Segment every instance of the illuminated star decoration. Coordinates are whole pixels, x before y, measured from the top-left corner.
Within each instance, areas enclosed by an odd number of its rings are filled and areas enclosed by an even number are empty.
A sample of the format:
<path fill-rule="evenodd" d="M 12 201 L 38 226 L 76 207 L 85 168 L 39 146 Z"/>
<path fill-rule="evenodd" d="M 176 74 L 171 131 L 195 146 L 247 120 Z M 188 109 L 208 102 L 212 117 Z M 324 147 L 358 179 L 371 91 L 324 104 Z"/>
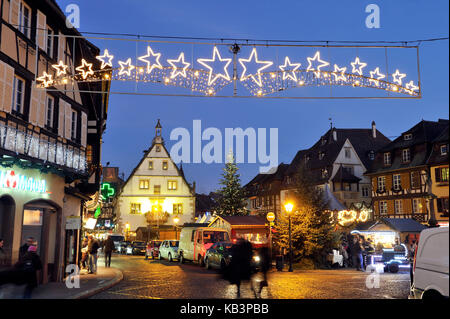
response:
<path fill-rule="evenodd" d="M 102 62 L 101 69 L 103 69 L 108 66 L 110 67 L 114 66 L 112 65 L 112 61 L 114 57 L 112 54 L 111 56 L 106 48 L 102 56 L 97 56 L 96 58 Z"/>
<path fill-rule="evenodd" d="M 370 71 L 370 73 L 371 79 L 370 77 L 369 82 L 371 82 L 375 84 L 377 86 L 379 86 L 379 80 L 385 78 L 385 75 L 380 72 L 379 67 L 378 67 L 372 71 Z"/>
<path fill-rule="evenodd" d="M 218 78 L 222 78 L 227 81 L 230 81 L 230 77 L 227 69 L 232 60 L 231 58 L 222 58 L 219 51 L 216 46 L 214 47 L 212 59 L 197 59 L 198 63 L 202 64 L 204 66 L 209 70 L 208 85 L 212 85 Z M 212 67 L 206 62 L 215 62 L 216 58 L 217 57 L 220 62 L 225 62 L 223 69 L 224 73 L 220 73 L 216 74 L 213 78 L 213 67 Z"/>
<path fill-rule="evenodd" d="M 120 61 L 118 62 L 120 66 L 119 75 L 127 74 L 127 76 L 129 76 L 131 75 L 131 71 L 136 67 L 131 64 L 131 58 L 128 58 L 126 62 Z"/>
<path fill-rule="evenodd" d="M 178 59 L 167 59 L 167 62 L 172 65 L 173 69 L 170 77 L 172 79 L 180 75 L 185 78 L 186 78 L 186 71 L 187 69 L 190 65 L 190 63 L 186 62 L 185 61 L 184 53 L 183 52 L 179 55 Z M 176 63 L 180 63 L 184 66 L 181 68 L 177 68 L 177 67 Z"/>
<path fill-rule="evenodd" d="M 149 74 L 154 70 L 152 69 L 156 68 L 162 69 L 163 68 L 159 60 L 161 56 L 161 53 L 154 53 L 151 47 L 149 45 L 147 48 L 147 55 L 145 55 L 137 58 L 141 61 L 147 63 L 147 73 Z M 153 55 L 155 58 L 155 63 L 153 63 L 148 59 L 152 57 Z"/>
<path fill-rule="evenodd" d="M 406 88 L 409 90 L 414 91 L 416 91 L 420 88 L 417 86 L 413 84 L 415 83 L 411 80 L 410 82 L 406 84 Z"/>
<path fill-rule="evenodd" d="M 308 71 L 312 71 L 317 70 L 313 73 L 317 76 L 315 77 L 320 77 L 320 68 L 323 67 L 328 66 L 329 64 L 329 63 L 320 59 L 320 51 L 317 51 L 314 56 L 313 58 L 309 57 L 307 59 L 309 64 L 307 70 Z M 320 63 L 315 70 L 312 66 L 314 60 Z"/>
<path fill-rule="evenodd" d="M 351 63 L 352 67 L 352 73 L 356 73 L 360 75 L 362 75 L 363 72 L 362 69 L 367 66 L 367 63 L 361 62 L 359 58 L 360 57 L 356 57 L 355 61 Z M 359 65 L 358 66 L 358 67 L 355 66 Z"/>
<path fill-rule="evenodd" d="M 39 81 L 43 83 L 44 87 L 49 87 L 54 82 L 52 78 L 52 75 L 48 74 L 45 71 L 41 77 L 37 78 L 37 81 Z"/>
<path fill-rule="evenodd" d="M 284 65 L 280 65 L 279 67 L 283 72 L 283 80 L 285 80 L 288 78 L 289 78 L 294 81 L 297 82 L 297 77 L 295 73 L 295 72 L 301 65 L 301 63 L 291 63 L 291 62 L 288 56 L 286 56 L 285 59 Z M 294 68 L 289 70 L 287 73 L 286 68 L 293 66 L 294 66 Z"/>
<path fill-rule="evenodd" d="M 399 83 L 397 84 L 402 85 L 402 80 L 405 76 L 406 78 L 406 74 L 400 73 L 398 69 L 397 69 L 395 73 L 393 74 L 392 75 L 394 83 Z"/>
<path fill-rule="evenodd" d="M 59 76 L 67 74 L 67 70 L 68 66 L 66 65 L 64 65 L 63 61 L 60 61 L 58 64 L 52 65 L 53 68 L 57 70 L 57 76 Z"/>
<path fill-rule="evenodd" d="M 340 68 L 335 64 L 334 66 L 334 70 L 333 75 L 335 77 L 335 81 L 339 81 L 340 80 L 346 81 L 347 79 L 345 75 L 346 69 L 348 68 L 344 67 Z"/>
<path fill-rule="evenodd" d="M 94 73 L 92 69 L 93 64 L 91 63 L 87 63 L 85 59 L 82 59 L 82 65 L 76 68 L 76 70 L 82 73 L 82 77 L 85 81 L 89 75 L 94 75 Z"/>
<path fill-rule="evenodd" d="M 245 82 L 246 78 L 251 77 L 256 84 L 260 87 L 262 87 L 262 84 L 261 71 L 269 67 L 274 63 L 270 61 L 259 61 L 258 58 L 256 48 L 253 48 L 253 49 L 248 59 L 246 59 L 240 58 L 239 61 L 244 70 L 242 73 L 240 80 Z M 257 74 L 258 78 L 257 80 L 253 74 L 246 76 L 247 68 L 244 63 L 245 62 L 249 62 L 253 60 L 253 56 L 254 57 L 255 63 L 258 64 L 263 64 L 263 66 L 257 70 Z"/>

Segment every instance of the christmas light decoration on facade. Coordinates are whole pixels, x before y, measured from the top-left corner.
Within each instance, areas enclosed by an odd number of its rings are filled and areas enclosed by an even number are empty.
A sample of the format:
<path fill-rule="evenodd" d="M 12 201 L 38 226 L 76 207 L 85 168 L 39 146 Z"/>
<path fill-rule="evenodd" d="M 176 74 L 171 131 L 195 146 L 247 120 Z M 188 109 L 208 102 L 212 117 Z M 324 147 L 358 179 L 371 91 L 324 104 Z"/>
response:
<path fill-rule="evenodd" d="M 111 56 L 106 48 L 104 51 L 104 54 L 101 56 L 97 56 L 96 58 L 102 62 L 101 67 L 101 69 L 103 69 L 107 67 L 107 66 L 112 67 L 113 67 L 112 61 L 114 57 L 112 54 Z"/>
<path fill-rule="evenodd" d="M 297 77 L 295 71 L 296 73 L 297 69 L 301 66 L 301 63 L 291 63 L 291 62 L 288 56 L 286 56 L 285 59 L 284 65 L 280 65 L 279 68 L 282 70 L 283 74 L 283 80 L 285 80 L 289 78 L 295 82 L 297 82 Z M 293 66 L 295 68 L 290 68 Z"/>
<path fill-rule="evenodd" d="M 228 67 L 232 60 L 231 58 L 222 58 L 219 51 L 216 46 L 215 48 L 214 46 L 213 53 L 213 57 L 210 59 L 197 59 L 198 63 L 199 63 L 206 67 L 209 71 L 208 81 L 208 85 L 212 85 L 218 78 L 222 78 L 227 81 L 230 81 L 230 77 L 228 71 Z M 223 73 L 218 73 L 213 76 L 213 67 L 211 67 L 208 63 L 208 62 L 213 63 L 216 61 L 216 56 L 220 62 L 225 62 L 224 66 L 223 67 Z"/>
<path fill-rule="evenodd" d="M 335 81 L 340 81 L 338 80 L 346 81 L 347 79 L 345 75 L 346 70 L 347 68 L 345 67 L 339 68 L 338 65 L 334 64 L 334 69 L 333 76 L 335 77 Z"/>
<path fill-rule="evenodd" d="M 125 61 L 120 61 L 118 62 L 120 66 L 119 75 L 123 75 L 126 74 L 127 76 L 131 76 L 131 73 L 134 68 L 135 70 L 135 66 L 133 65 L 132 64 L 131 58 L 129 58 L 124 62 Z"/>
<path fill-rule="evenodd" d="M 359 58 L 360 57 L 356 57 L 355 61 L 351 63 L 352 67 L 352 73 L 356 73 L 357 74 L 362 75 L 363 73 L 362 69 L 367 66 L 367 63 L 361 62 Z"/>
<path fill-rule="evenodd" d="M 37 81 L 42 82 L 43 86 L 46 88 L 52 85 L 54 82 L 52 75 L 51 75 L 44 71 L 43 75 L 42 76 L 37 78 Z"/>
<path fill-rule="evenodd" d="M 82 59 L 82 65 L 76 68 L 76 70 L 82 74 L 82 78 L 85 80 L 87 79 L 89 75 L 94 75 L 94 73 L 92 69 L 93 65 L 92 63 L 86 63 L 88 62 L 84 59 Z"/>
<path fill-rule="evenodd" d="M 409 90 L 413 91 L 417 91 L 419 88 L 418 86 L 414 85 L 414 83 L 412 80 L 406 84 L 406 88 Z"/>
<path fill-rule="evenodd" d="M 59 61 L 59 63 L 54 65 L 52 65 L 52 69 L 53 68 L 57 70 L 57 72 L 56 76 L 59 76 L 67 74 L 67 70 L 68 66 L 63 63 L 63 61 Z"/>
<path fill-rule="evenodd" d="M 393 81 L 393 82 L 398 84 L 401 85 L 402 85 L 402 80 L 405 76 L 406 78 L 406 74 L 402 73 L 397 69 L 393 75 L 392 73 Z"/>
<path fill-rule="evenodd" d="M 262 71 L 271 66 L 274 63 L 271 61 L 262 61 L 258 60 L 258 57 L 256 48 L 253 48 L 251 53 L 248 59 L 241 58 L 240 57 L 239 62 L 243 68 L 244 69 L 240 78 L 240 81 L 246 81 L 249 77 L 260 87 L 262 87 L 261 71 Z M 247 68 L 245 64 L 246 63 L 252 62 L 253 58 L 256 64 L 262 64 L 263 66 L 258 69 L 257 72 L 257 79 L 254 74 L 246 75 L 247 69 Z"/>
<path fill-rule="evenodd" d="M 385 78 L 385 75 L 380 72 L 379 67 L 377 67 L 372 71 L 370 71 L 371 80 L 370 78 L 369 81 L 377 86 L 379 86 L 379 80 Z"/>
<path fill-rule="evenodd" d="M 307 59 L 309 64 L 307 70 L 308 71 L 314 71 L 314 73 L 318 79 L 320 76 L 320 68 L 328 66 L 331 63 L 321 60 L 320 57 L 320 51 L 317 51 L 314 56 L 315 57 L 308 57 Z M 320 64 L 316 67 L 318 68 L 313 68 L 313 63 L 317 61 Z"/>
<path fill-rule="evenodd" d="M 173 69 L 171 73 L 170 78 L 173 79 L 180 75 L 185 78 L 187 77 L 186 71 L 187 69 L 190 65 L 190 63 L 186 62 L 185 61 L 184 52 L 181 52 L 178 58 L 179 59 L 167 59 L 167 62 L 171 65 Z M 184 66 L 178 69 L 177 64 L 180 63 Z"/>
<path fill-rule="evenodd" d="M 151 47 L 149 45 L 147 48 L 147 54 L 138 58 L 138 60 L 146 63 L 147 65 L 147 73 L 150 74 L 155 68 L 162 69 L 163 67 L 160 62 L 161 53 L 154 53 Z M 149 60 L 151 57 L 155 57 L 155 62 L 153 63 Z"/>

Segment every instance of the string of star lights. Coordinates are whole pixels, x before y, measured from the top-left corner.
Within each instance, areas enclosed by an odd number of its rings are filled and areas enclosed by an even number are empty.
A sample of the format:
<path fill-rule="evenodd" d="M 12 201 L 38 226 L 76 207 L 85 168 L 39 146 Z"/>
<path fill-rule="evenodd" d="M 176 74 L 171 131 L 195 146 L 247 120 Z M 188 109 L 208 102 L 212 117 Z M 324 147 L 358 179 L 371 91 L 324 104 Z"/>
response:
<path fill-rule="evenodd" d="M 263 45 L 239 44 L 237 51 L 222 50 L 224 43 L 214 43 L 210 54 L 206 57 L 195 57 L 180 51 L 167 56 L 158 47 L 163 41 L 147 41 L 146 51 L 133 57 L 118 57 L 108 49 L 104 49 L 93 61 L 83 57 L 78 65 L 73 69 L 61 61 L 51 66 L 53 72 L 45 71 L 36 77 L 36 87 L 49 89 L 72 83 L 111 81 L 129 81 L 184 88 L 194 93 L 209 96 L 218 96 L 218 92 L 228 86 L 234 86 L 236 93 L 236 83 L 240 83 L 250 96 L 263 97 L 293 88 L 328 86 L 362 88 L 370 88 L 387 91 L 387 97 L 398 96 L 391 93 L 417 98 L 421 98 L 420 73 L 418 68 L 418 79 L 411 79 L 398 68 L 389 69 L 381 65 L 371 65 L 369 61 L 357 57 L 351 57 L 346 61 L 323 58 L 324 54 L 320 50 L 327 46 L 307 45 L 317 49 L 313 54 L 306 56 L 286 56 L 279 62 L 269 59 L 264 51 L 265 47 L 279 47 L 284 45 L 267 44 Z M 250 54 L 240 53 L 240 47 L 251 47 Z M 336 48 L 356 48 L 356 46 L 329 46 Z M 288 47 L 306 47 L 306 45 L 292 45 Z M 376 46 L 376 48 L 388 48 L 388 46 Z M 167 41 L 163 43 L 176 43 Z"/>

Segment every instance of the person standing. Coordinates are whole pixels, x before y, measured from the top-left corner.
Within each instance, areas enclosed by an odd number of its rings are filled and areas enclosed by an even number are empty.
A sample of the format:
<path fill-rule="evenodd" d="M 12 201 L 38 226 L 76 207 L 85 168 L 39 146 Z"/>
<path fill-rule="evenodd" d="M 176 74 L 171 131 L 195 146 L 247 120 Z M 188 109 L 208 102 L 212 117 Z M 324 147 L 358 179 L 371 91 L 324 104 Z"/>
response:
<path fill-rule="evenodd" d="M 33 245 L 29 246 L 29 247 L 27 252 L 23 255 L 22 259 L 18 261 L 15 266 L 16 270 L 20 273 L 21 279 L 26 285 L 23 298 L 26 299 L 30 299 L 32 295 L 32 291 L 38 286 L 38 271 L 42 270 L 42 263 L 40 258 L 37 253 L 37 247 Z"/>
<path fill-rule="evenodd" d="M 19 250 L 19 260 L 21 260 L 26 253 L 27 253 L 30 246 L 34 245 L 34 238 L 32 237 L 28 237 L 24 245 L 21 246 Z"/>
<path fill-rule="evenodd" d="M 358 238 L 355 236 L 353 239 L 353 243 L 351 247 L 352 261 L 353 267 L 357 268 L 355 269 L 358 270 L 362 270 L 361 267 L 361 263 L 360 256 L 362 252 L 362 251 Z"/>
<path fill-rule="evenodd" d="M 114 241 L 112 240 L 111 236 L 108 236 L 108 237 L 104 243 L 104 249 L 103 247 L 104 253 L 105 263 L 105 267 L 110 267 L 112 253 L 115 247 L 114 245 Z"/>
<path fill-rule="evenodd" d="M 94 235 L 90 235 L 89 238 L 88 244 L 89 264 L 89 274 L 96 274 L 97 272 L 97 257 L 99 247 L 99 243 L 98 242 L 93 236 Z"/>
<path fill-rule="evenodd" d="M 239 238 L 236 244 L 233 245 L 231 249 L 231 260 L 228 268 L 225 273 L 225 277 L 231 284 L 235 284 L 237 287 L 237 297 L 240 298 L 240 290 L 241 282 L 250 280 L 251 276 L 251 272 L 252 248 L 251 243 L 246 240 L 242 238 Z"/>
<path fill-rule="evenodd" d="M 2 238 L 0 238 L 0 269 L 5 266 L 6 266 L 7 262 L 7 256 L 5 251 L 3 247 L 4 246 L 4 242 Z"/>
<path fill-rule="evenodd" d="M 82 253 L 81 264 L 82 269 L 87 269 L 88 261 L 88 237 L 86 237 L 83 239 L 81 253 Z"/>

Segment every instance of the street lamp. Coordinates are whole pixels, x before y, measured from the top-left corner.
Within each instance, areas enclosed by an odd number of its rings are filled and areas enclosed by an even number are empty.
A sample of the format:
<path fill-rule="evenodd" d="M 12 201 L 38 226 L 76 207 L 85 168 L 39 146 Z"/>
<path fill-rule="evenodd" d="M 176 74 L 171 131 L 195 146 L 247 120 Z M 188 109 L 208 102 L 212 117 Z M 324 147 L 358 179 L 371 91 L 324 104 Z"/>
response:
<path fill-rule="evenodd" d="M 178 239 L 177 236 L 177 224 L 179 223 L 180 219 L 179 220 L 178 216 L 175 216 L 173 220 L 175 224 L 175 236 L 176 234 L 175 238 L 176 240 Z"/>
<path fill-rule="evenodd" d="M 288 202 L 288 203 L 285 204 L 285 209 L 289 216 L 289 270 L 287 271 L 292 272 L 293 272 L 292 257 L 292 246 L 291 227 L 291 213 L 293 209 L 293 204 Z"/>

